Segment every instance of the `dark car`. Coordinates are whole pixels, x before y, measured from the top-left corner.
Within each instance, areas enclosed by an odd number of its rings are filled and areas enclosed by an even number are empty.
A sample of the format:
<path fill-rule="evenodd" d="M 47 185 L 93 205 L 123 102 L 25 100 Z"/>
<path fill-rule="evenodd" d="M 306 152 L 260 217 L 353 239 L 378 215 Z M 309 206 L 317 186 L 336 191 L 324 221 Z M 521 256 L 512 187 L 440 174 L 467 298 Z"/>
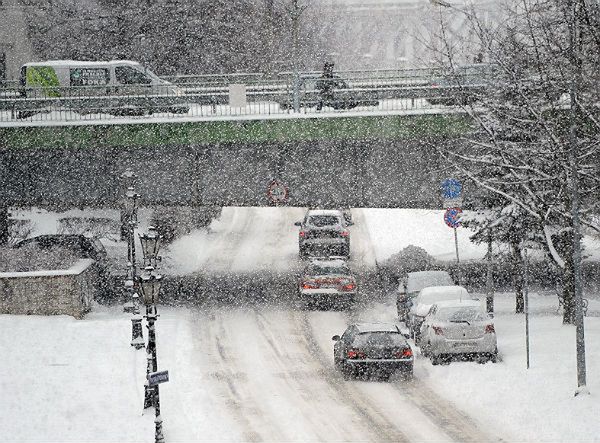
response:
<path fill-rule="evenodd" d="M 108 258 L 106 250 L 102 243 L 97 238 L 89 237 L 78 234 L 50 234 L 48 235 L 42 235 L 23 240 L 15 244 L 13 248 L 20 248 L 34 245 L 39 248 L 45 250 L 50 250 L 56 248 L 65 249 L 71 251 L 80 257 L 92 259 L 96 262 L 97 276 L 97 283 L 103 297 L 110 297 L 112 292 L 110 275 L 108 268 Z"/>
<path fill-rule="evenodd" d="M 357 291 L 357 284 L 356 279 L 349 267 L 346 261 L 340 258 L 332 259 L 324 259 L 312 260 L 305 268 L 299 280 L 299 300 L 303 306 L 320 306 L 324 305 L 340 308 L 349 308 L 354 304 Z"/>
<path fill-rule="evenodd" d="M 337 334 L 331 338 L 335 341 L 334 350 L 334 363 L 336 368 L 341 371 L 345 378 L 362 375 L 377 375 L 384 379 L 388 379 L 395 371 L 401 374 L 407 379 L 411 379 L 413 372 L 413 363 L 414 359 L 412 350 L 405 337 L 396 325 L 384 323 L 362 323 L 350 325 L 340 338 Z"/>
<path fill-rule="evenodd" d="M 52 234 L 48 235 L 42 235 L 23 240 L 14 245 L 15 248 L 20 248 L 29 245 L 35 245 L 42 249 L 62 248 L 67 249 L 79 255 L 83 258 L 91 258 L 103 266 L 107 264 L 107 253 L 102 243 L 97 239 L 78 234 Z"/>
<path fill-rule="evenodd" d="M 342 212 L 338 210 L 308 210 L 303 221 L 294 223 L 296 226 L 300 226 L 299 237 L 299 252 L 301 257 L 320 254 L 323 255 L 349 256 L 350 252 L 350 234 L 348 227 L 353 224 L 347 221 Z"/>

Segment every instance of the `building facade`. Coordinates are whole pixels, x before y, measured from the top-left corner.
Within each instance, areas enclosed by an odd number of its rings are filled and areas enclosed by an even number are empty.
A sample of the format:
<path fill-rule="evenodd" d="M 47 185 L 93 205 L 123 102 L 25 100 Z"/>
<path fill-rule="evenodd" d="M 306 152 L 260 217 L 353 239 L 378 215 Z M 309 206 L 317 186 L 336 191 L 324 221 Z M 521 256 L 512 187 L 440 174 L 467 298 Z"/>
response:
<path fill-rule="evenodd" d="M 28 36 L 25 13 L 25 9 L 19 0 L 0 0 L 0 83 L 18 79 L 20 66 L 25 63 L 33 60 L 33 50 Z"/>

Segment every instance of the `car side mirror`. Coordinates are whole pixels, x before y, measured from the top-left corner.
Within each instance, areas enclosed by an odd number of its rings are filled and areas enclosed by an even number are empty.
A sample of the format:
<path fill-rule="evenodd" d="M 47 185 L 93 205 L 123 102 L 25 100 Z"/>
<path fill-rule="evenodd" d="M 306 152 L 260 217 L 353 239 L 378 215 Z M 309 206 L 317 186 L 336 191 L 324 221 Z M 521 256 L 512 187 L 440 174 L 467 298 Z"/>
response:
<path fill-rule="evenodd" d="M 338 341 L 340 340 L 340 336 L 338 335 L 334 335 L 332 338 L 333 341 Z"/>
<path fill-rule="evenodd" d="M 299 228 L 302 224 L 303 223 L 299 221 L 294 223 L 295 226 L 299 226 Z"/>

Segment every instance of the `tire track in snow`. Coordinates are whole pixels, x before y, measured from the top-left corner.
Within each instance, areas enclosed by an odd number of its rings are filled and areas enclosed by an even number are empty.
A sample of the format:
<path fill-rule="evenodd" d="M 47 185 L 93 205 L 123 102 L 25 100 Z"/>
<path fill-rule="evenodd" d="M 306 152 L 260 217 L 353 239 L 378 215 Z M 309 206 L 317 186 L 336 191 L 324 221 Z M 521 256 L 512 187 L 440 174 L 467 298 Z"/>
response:
<path fill-rule="evenodd" d="M 213 273 L 226 273 L 230 271 L 233 265 L 241 244 L 245 241 L 248 229 L 255 217 L 254 208 L 238 208 L 232 207 L 233 214 L 232 221 L 228 225 L 226 230 L 220 231 L 217 239 L 211 246 L 211 250 L 204 264 L 205 268 Z"/>
<path fill-rule="evenodd" d="M 374 405 L 367 399 L 359 395 L 355 391 L 344 389 L 345 385 L 341 376 L 336 372 L 332 372 L 330 376 L 325 378 L 331 388 L 335 390 L 343 401 L 354 409 L 358 415 L 362 417 L 368 425 L 371 432 L 376 435 L 377 441 L 410 442 L 410 439 L 393 423 L 380 413 Z M 322 353 L 313 332 L 307 316 L 305 312 L 291 311 L 291 319 L 298 332 L 303 335 L 306 352 L 312 359 L 316 361 L 326 370 L 330 366 L 326 358 Z"/>
<path fill-rule="evenodd" d="M 287 386 L 294 392 L 301 397 L 305 403 L 304 410 L 310 410 L 312 429 L 317 435 L 318 441 L 333 441 L 348 440 L 346 433 L 340 431 L 334 420 L 330 420 L 329 416 L 335 412 L 330 408 L 335 404 L 337 414 L 342 407 L 337 391 L 332 391 L 326 380 L 326 373 L 319 366 L 313 369 L 311 364 L 309 368 L 294 369 L 292 365 L 296 363 L 307 364 L 304 353 L 293 355 L 287 347 L 283 348 L 279 345 L 276 335 L 273 331 L 277 331 L 281 326 L 286 324 L 274 318 L 269 319 L 264 313 L 254 310 L 255 318 L 264 338 L 273 351 L 276 357 L 276 364 L 280 367 L 282 376 Z M 361 417 L 348 417 L 354 426 L 360 426 L 364 428 L 361 432 L 353 431 L 354 438 L 363 441 L 368 437 L 370 432 L 364 423 L 357 423 Z M 288 342 L 291 337 L 302 339 L 302 335 L 293 329 L 288 338 Z M 302 346 L 302 340 L 298 341 L 292 338 L 291 341 L 296 341 Z M 352 413 L 352 408 L 347 408 L 347 413 Z M 286 318 L 287 312 L 280 311 Z M 315 381 L 323 386 L 315 386 Z M 286 325 L 286 330 L 290 333 L 289 329 Z"/>
<path fill-rule="evenodd" d="M 195 351 L 204 355 L 210 359 L 210 365 L 217 367 L 218 371 L 211 374 L 214 379 L 223 383 L 225 393 L 229 397 L 226 401 L 226 406 L 244 429 L 243 434 L 244 441 L 261 442 L 265 439 L 256 429 L 265 429 L 269 427 L 257 426 L 250 419 L 262 416 L 257 405 L 253 404 L 251 396 L 244 396 L 241 384 L 244 379 L 244 374 L 234 371 L 236 365 L 227 347 L 226 341 L 228 336 L 227 330 L 224 325 L 222 317 L 211 311 L 210 315 L 203 315 L 204 318 L 197 318 L 196 324 L 203 323 L 199 328 L 204 338 L 202 342 L 208 344 L 214 352 L 208 352 L 198 344 Z"/>
<path fill-rule="evenodd" d="M 436 394 L 421 381 L 415 379 L 410 383 L 403 384 L 401 389 L 396 383 L 392 383 L 395 389 L 401 392 L 407 399 L 428 416 L 446 433 L 454 440 L 460 442 L 481 442 L 502 441 L 483 432 L 479 428 L 471 418 L 459 410 L 450 402 L 442 398 Z"/>

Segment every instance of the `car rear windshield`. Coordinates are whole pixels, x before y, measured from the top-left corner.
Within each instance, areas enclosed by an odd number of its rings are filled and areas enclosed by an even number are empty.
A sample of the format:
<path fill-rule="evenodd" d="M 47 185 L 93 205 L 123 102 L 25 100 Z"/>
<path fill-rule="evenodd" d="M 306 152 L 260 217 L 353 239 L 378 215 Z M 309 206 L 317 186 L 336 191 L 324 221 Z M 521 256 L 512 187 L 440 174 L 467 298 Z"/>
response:
<path fill-rule="evenodd" d="M 399 332 L 369 332 L 367 333 L 361 333 L 356 336 L 353 345 L 359 347 L 368 347 L 372 346 L 381 347 L 393 347 L 405 345 L 405 339 Z"/>
<path fill-rule="evenodd" d="M 336 225 L 340 224 L 340 221 L 338 217 L 333 215 L 316 215 L 308 217 L 308 224 L 318 227 L 322 227 Z"/>
<path fill-rule="evenodd" d="M 483 321 L 487 319 L 487 315 L 481 309 L 474 307 L 445 307 L 439 309 L 435 315 L 441 320 L 452 322 L 462 322 Z"/>
<path fill-rule="evenodd" d="M 350 272 L 349 268 L 342 266 L 321 266 L 313 265 L 308 267 L 306 273 L 310 275 L 333 275 L 337 274 L 348 275 Z"/>

